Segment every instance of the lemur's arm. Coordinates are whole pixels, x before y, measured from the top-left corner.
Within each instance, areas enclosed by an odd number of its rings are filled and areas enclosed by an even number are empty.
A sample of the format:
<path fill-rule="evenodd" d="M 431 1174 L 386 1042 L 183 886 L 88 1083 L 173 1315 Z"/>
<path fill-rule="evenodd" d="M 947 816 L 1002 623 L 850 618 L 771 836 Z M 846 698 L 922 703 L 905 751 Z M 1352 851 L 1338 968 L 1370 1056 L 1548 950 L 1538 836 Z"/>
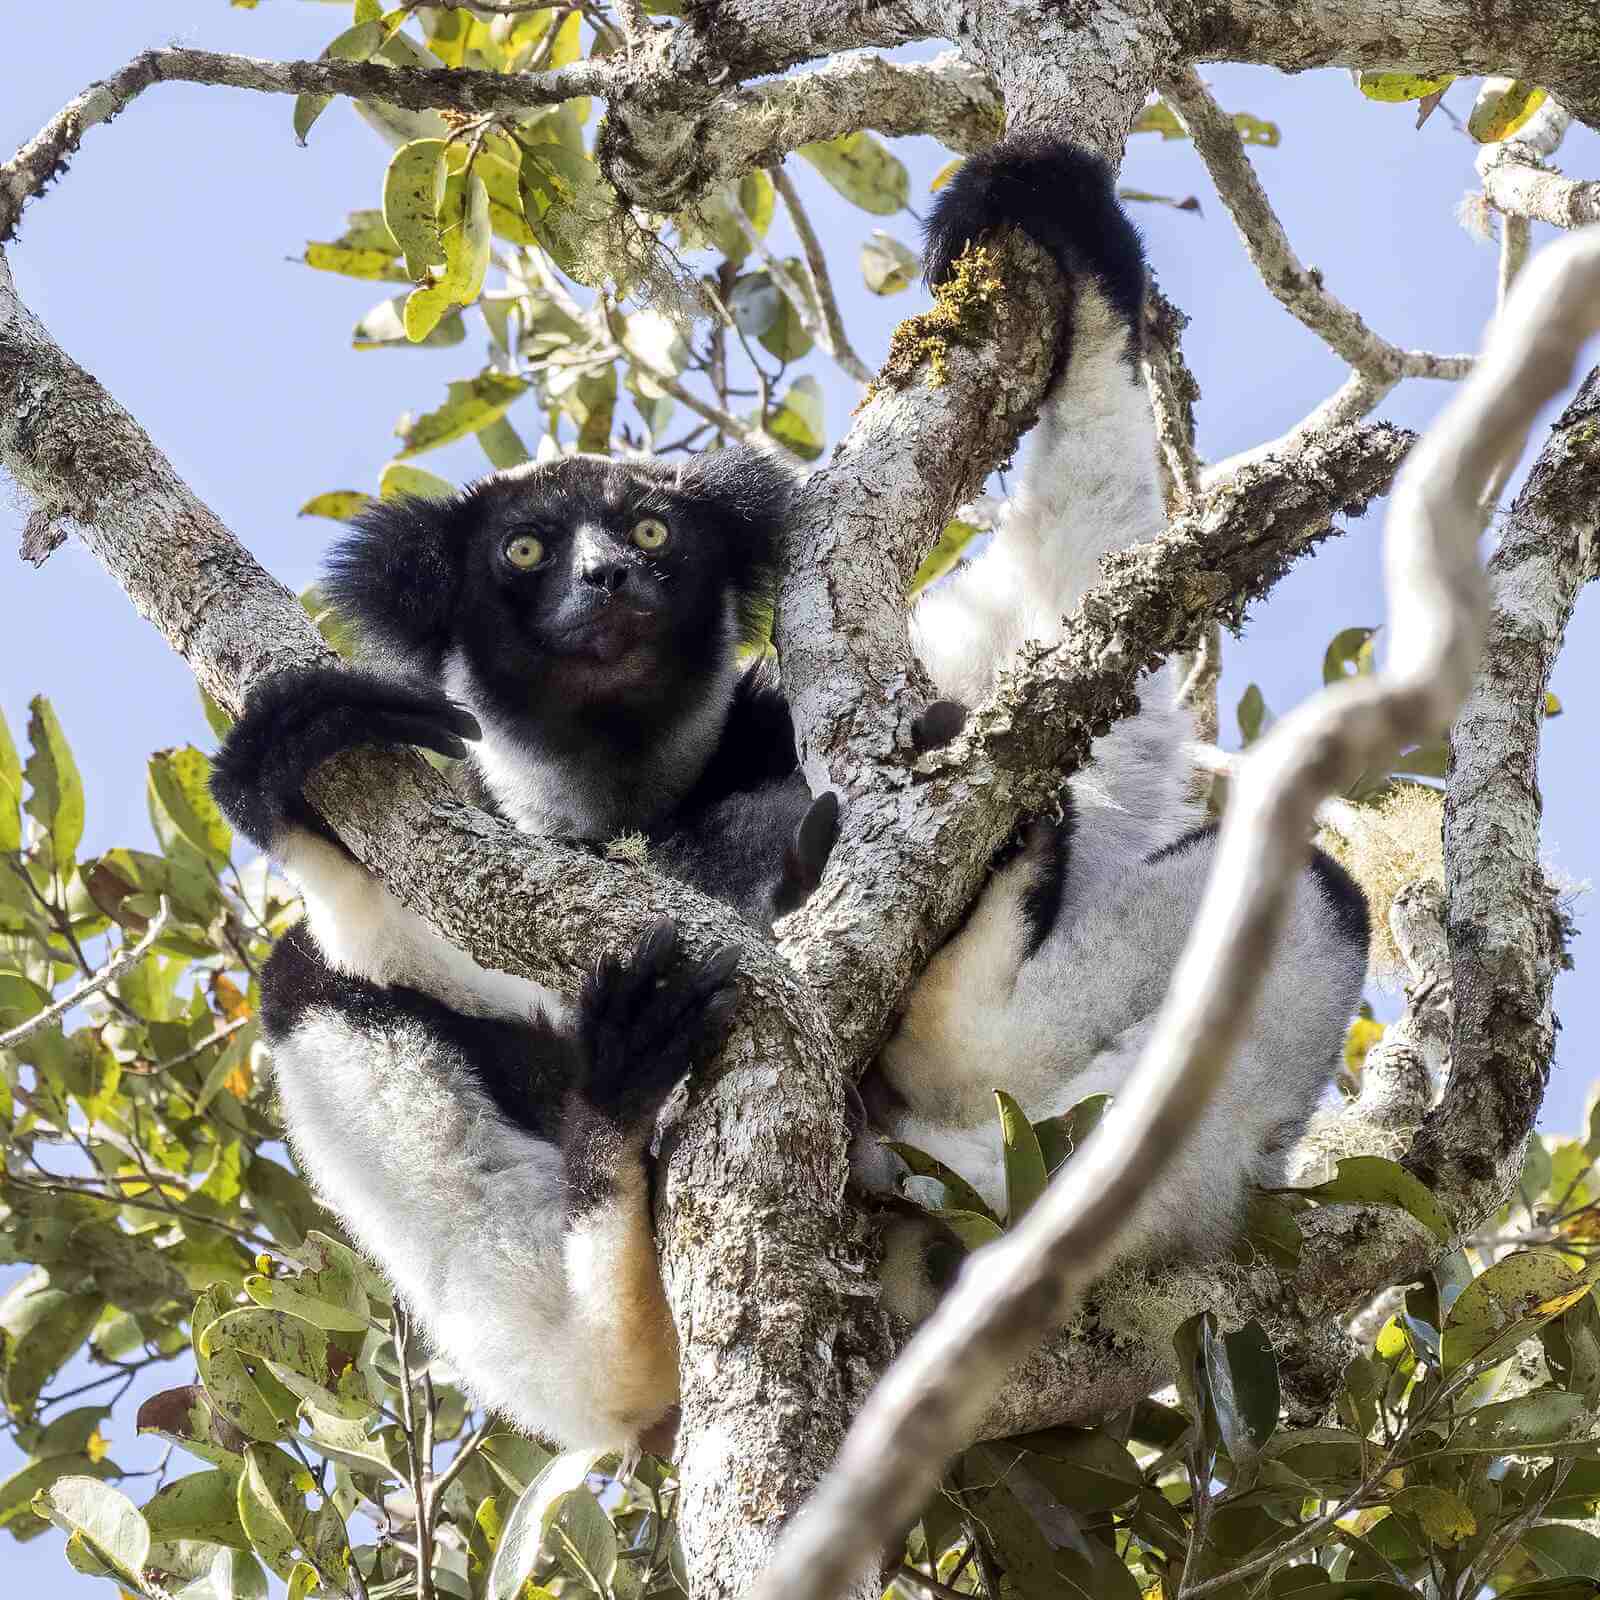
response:
<path fill-rule="evenodd" d="M 605 959 L 585 988 L 571 1030 L 547 1021 L 467 1017 L 414 989 L 373 984 L 333 969 L 300 926 L 280 940 L 263 978 L 264 1018 L 293 1144 L 314 1185 L 393 1280 L 477 1397 L 531 1431 L 566 1442 L 625 1448 L 661 1417 L 676 1399 L 676 1343 L 658 1278 L 644 1152 L 658 1113 L 674 1084 L 714 1050 L 733 1002 L 731 949 L 692 969 L 677 965 L 674 929 L 663 923 L 623 962 Z"/>

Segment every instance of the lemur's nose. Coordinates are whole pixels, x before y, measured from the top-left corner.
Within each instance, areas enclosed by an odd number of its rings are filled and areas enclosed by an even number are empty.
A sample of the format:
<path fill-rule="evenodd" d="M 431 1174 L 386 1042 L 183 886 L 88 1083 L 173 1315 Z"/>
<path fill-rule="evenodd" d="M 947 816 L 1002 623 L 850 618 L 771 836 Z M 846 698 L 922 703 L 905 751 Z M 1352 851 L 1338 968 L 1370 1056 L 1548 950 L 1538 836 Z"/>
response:
<path fill-rule="evenodd" d="M 608 596 L 616 594 L 626 582 L 628 571 L 626 564 L 619 561 L 596 561 L 586 566 L 581 573 L 581 582 L 603 590 Z"/>

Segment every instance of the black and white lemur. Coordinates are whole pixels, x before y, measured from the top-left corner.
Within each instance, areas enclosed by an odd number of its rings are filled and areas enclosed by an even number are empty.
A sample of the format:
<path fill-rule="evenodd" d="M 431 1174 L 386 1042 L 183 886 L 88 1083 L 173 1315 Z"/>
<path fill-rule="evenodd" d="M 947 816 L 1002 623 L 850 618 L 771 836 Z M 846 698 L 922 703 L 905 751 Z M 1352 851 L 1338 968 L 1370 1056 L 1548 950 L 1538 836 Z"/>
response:
<path fill-rule="evenodd" d="M 495 474 L 446 503 L 396 502 L 371 511 L 332 556 L 329 592 L 379 659 L 377 670 L 284 675 L 262 687 L 219 755 L 213 786 L 236 826 L 279 858 L 305 898 L 306 920 L 281 941 L 263 976 L 264 1016 L 294 1147 L 317 1189 L 388 1273 L 477 1398 L 532 1431 L 571 1444 L 630 1445 L 676 1400 L 676 1347 L 652 1251 L 644 1147 L 670 1087 L 711 1049 L 731 997 L 731 952 L 692 968 L 676 962 L 668 926 L 625 961 L 608 958 L 575 1006 L 441 943 L 344 852 L 299 796 L 307 772 L 336 751 L 366 742 L 410 743 L 461 757 L 479 796 L 524 829 L 593 842 L 643 830 L 657 859 L 766 924 L 814 887 L 833 837 L 834 808 L 804 790 L 781 697 L 734 669 L 735 643 L 766 586 L 790 501 L 788 474 L 756 451 L 737 448 L 671 466 L 577 458 Z M 937 1154 L 995 1200 L 1003 1184 L 991 1089 L 1006 1087 L 1036 1119 L 1119 1085 L 1138 1056 L 1197 905 L 1214 846 L 1189 800 L 1188 724 L 1164 672 L 1144 680 L 1142 711 L 1113 728 L 1063 794 L 1060 821 L 1033 822 L 917 986 L 867 1088 L 878 1129 Z M 951 730 L 950 704 L 975 705 L 1022 640 L 1049 637 L 1099 574 L 1099 557 L 1162 531 L 1151 416 L 1137 367 L 1144 282 L 1142 252 L 1101 161 L 1058 141 L 1014 139 L 969 162 L 942 195 L 929 228 L 929 277 L 937 283 L 966 244 L 1007 225 L 1025 228 L 1071 280 L 1073 304 L 1023 482 L 989 548 L 917 604 L 912 639 L 941 696 L 927 726 Z M 1250 1034 L 1218 1102 L 1137 1220 L 1136 1249 L 1149 1254 L 1212 1252 L 1233 1236 L 1248 1184 L 1273 1178 L 1331 1076 L 1365 968 L 1366 910 L 1355 885 L 1320 856 L 1304 876 Z M 914 1315 L 929 1301 L 917 1240 L 900 1239 L 885 1284 L 893 1306 Z M 871 1187 L 893 1177 L 870 1135 L 856 1141 L 856 1174 Z"/>

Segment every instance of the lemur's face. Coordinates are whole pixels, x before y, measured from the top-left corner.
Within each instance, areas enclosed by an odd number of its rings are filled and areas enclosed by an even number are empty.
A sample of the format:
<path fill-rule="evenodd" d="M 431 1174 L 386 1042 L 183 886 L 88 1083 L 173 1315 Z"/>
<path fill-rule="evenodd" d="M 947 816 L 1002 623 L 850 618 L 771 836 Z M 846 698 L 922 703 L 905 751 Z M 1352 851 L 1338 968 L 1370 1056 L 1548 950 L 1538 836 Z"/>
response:
<path fill-rule="evenodd" d="M 458 645 L 471 661 L 502 676 L 536 672 L 594 696 L 623 691 L 700 654 L 709 641 L 727 653 L 733 644 L 733 610 L 724 540 L 690 502 L 670 490 L 670 479 L 637 474 L 608 463 L 571 460 L 488 481 L 471 499 L 476 516 L 460 599 Z"/>

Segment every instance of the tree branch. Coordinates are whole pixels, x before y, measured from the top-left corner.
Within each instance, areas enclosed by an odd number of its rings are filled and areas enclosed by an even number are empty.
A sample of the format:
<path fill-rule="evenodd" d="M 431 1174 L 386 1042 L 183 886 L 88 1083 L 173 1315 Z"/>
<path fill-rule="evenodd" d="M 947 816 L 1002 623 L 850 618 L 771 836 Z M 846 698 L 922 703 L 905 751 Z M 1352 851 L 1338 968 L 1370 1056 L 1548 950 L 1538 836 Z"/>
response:
<path fill-rule="evenodd" d="M 1017 1227 L 969 1260 L 955 1289 L 890 1370 L 852 1426 L 838 1460 L 803 1516 L 791 1524 L 756 1592 L 758 1600 L 825 1600 L 864 1569 L 887 1530 L 905 1525 L 936 1485 L 945 1462 L 968 1438 L 1007 1370 L 1065 1310 L 1111 1253 L 1145 1189 L 1185 1138 L 1220 1078 L 1247 1020 L 1306 848 L 1314 807 L 1329 790 L 1402 744 L 1426 737 L 1460 704 L 1470 687 L 1483 627 L 1484 585 L 1476 557 L 1483 487 L 1503 460 L 1521 449 L 1536 413 L 1566 379 L 1575 347 L 1600 328 L 1600 234 L 1564 240 L 1528 268 L 1475 373 L 1416 452 L 1396 488 L 1389 521 L 1386 574 L 1395 645 L 1381 675 L 1334 686 L 1280 722 L 1253 750 L 1233 795 L 1201 912 L 1118 1118 L 1108 1119 Z"/>

